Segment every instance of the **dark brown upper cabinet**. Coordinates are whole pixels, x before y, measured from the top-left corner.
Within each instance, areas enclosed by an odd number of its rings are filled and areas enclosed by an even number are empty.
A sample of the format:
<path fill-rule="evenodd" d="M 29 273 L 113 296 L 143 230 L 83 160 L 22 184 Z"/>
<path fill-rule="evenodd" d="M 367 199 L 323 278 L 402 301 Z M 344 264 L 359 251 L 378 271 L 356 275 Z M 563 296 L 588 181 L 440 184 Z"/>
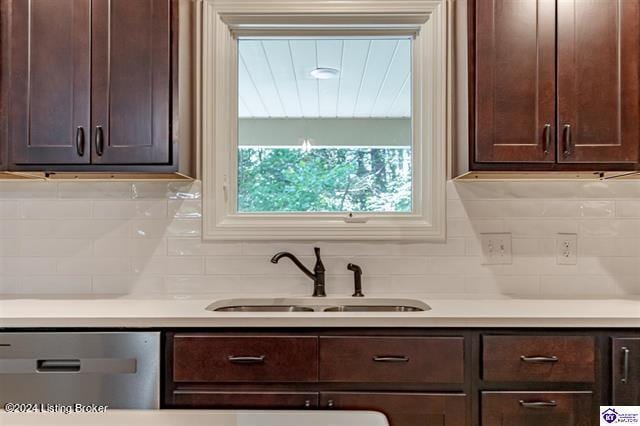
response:
<path fill-rule="evenodd" d="M 87 164 L 90 160 L 88 142 L 90 131 L 91 9 L 91 0 L 62 0 L 58 1 L 36 0 L 11 0 L 9 13 L 11 21 L 9 75 L 10 80 L 9 105 L 9 125 L 10 161 L 19 164 Z"/>
<path fill-rule="evenodd" d="M 588 2 L 577 0 L 474 0 L 469 12 L 470 34 L 471 130 L 471 168 L 477 170 L 529 170 L 632 169 L 640 160 L 640 1 L 603 0 Z"/>
<path fill-rule="evenodd" d="M 558 137 L 559 143 L 558 161 L 564 163 L 600 162 L 619 163 L 637 163 L 639 158 L 640 138 L 640 0 L 607 0 L 603 1 L 561 0 L 558 4 Z"/>
<path fill-rule="evenodd" d="M 640 405 L 640 336 L 636 337 L 618 338 L 612 338 L 612 375 L 613 405 Z"/>
<path fill-rule="evenodd" d="M 477 30 L 476 35 L 476 133 L 477 137 L 476 162 L 555 162 L 555 156 L 555 45 L 555 1 L 483 1 L 477 1 L 476 13 Z"/>
<path fill-rule="evenodd" d="M 168 163 L 170 158 L 170 67 L 170 3 L 166 0 L 92 0 L 92 21 L 93 34 L 92 61 L 92 119 L 93 139 L 92 162 L 100 164 L 128 164 L 134 159 L 137 164 L 159 164 Z"/>
<path fill-rule="evenodd" d="M 8 126 L 9 166 L 10 170 L 168 172 L 177 171 L 177 2 L 172 0 L 0 0 L 9 28 L 6 42 L 10 55 L 8 70 L 9 89 Z"/>

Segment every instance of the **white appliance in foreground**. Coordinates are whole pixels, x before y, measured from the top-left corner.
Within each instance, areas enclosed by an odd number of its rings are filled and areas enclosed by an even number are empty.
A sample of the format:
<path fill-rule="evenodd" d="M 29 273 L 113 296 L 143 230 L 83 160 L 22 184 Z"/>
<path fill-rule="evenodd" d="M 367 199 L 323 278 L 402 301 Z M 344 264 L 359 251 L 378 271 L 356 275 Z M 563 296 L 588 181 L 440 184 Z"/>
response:
<path fill-rule="evenodd" d="M 257 426 L 389 426 L 386 418 L 382 413 L 363 411 L 325 411 L 305 410 L 301 411 L 223 410 L 108 410 L 103 413 L 86 413 L 82 414 L 72 413 L 8 413 L 0 410 L 0 425 L 5 426 L 36 426 L 40 425 L 55 426 L 84 426 L 88 425 L 97 426 L 148 426 Z"/>

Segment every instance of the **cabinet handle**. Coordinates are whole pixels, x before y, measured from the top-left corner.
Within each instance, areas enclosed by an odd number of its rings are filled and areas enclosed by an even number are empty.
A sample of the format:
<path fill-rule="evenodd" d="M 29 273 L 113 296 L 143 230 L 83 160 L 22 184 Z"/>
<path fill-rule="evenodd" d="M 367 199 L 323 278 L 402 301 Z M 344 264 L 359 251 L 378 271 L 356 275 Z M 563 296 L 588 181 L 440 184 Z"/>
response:
<path fill-rule="evenodd" d="M 564 153 L 567 157 L 568 156 L 572 154 L 572 142 L 571 125 L 569 124 L 565 124 L 563 133 L 564 135 Z"/>
<path fill-rule="evenodd" d="M 373 359 L 374 362 L 378 362 L 397 363 L 404 363 L 409 362 L 409 357 L 405 356 L 396 356 L 386 355 L 384 356 L 374 356 Z"/>
<path fill-rule="evenodd" d="M 544 126 L 543 132 L 544 136 L 544 154 L 548 156 L 549 152 L 551 141 L 551 124 L 546 123 Z"/>
<path fill-rule="evenodd" d="M 104 139 L 103 130 L 102 126 L 96 126 L 95 147 L 96 153 L 99 157 L 103 155 L 104 145 Z"/>
<path fill-rule="evenodd" d="M 527 356 L 521 355 L 523 356 L 520 356 L 521 361 L 531 363 L 554 363 L 559 361 L 559 358 L 556 356 Z"/>
<path fill-rule="evenodd" d="M 80 157 L 84 156 L 85 148 L 85 140 L 84 131 L 83 127 L 79 126 L 76 130 L 76 147 L 77 153 Z"/>
<path fill-rule="evenodd" d="M 265 362 L 265 358 L 264 354 L 259 356 L 228 356 L 228 361 L 235 364 L 262 364 Z"/>
<path fill-rule="evenodd" d="M 311 406 L 311 401 L 307 399 L 307 400 L 304 401 L 304 408 L 310 408 Z"/>
<path fill-rule="evenodd" d="M 327 405 L 328 408 L 333 408 L 334 406 L 335 405 L 333 400 L 328 400 Z"/>
<path fill-rule="evenodd" d="M 552 408 L 557 406 L 557 404 L 555 400 L 542 401 L 528 401 L 520 400 L 519 403 L 522 407 L 527 408 Z"/>
<path fill-rule="evenodd" d="M 629 362 L 630 350 L 626 347 L 622 347 L 621 349 L 623 357 L 623 374 L 621 380 L 620 378 L 620 382 L 624 384 L 628 383 L 629 371 Z"/>

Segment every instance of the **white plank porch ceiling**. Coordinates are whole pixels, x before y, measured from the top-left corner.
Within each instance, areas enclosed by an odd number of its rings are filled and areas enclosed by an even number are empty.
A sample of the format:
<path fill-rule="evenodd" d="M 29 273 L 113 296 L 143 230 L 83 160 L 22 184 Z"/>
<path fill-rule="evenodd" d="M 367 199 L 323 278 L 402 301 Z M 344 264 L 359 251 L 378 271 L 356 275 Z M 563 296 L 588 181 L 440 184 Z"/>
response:
<path fill-rule="evenodd" d="M 411 117 L 411 41 L 407 39 L 345 39 L 273 39 L 255 40 L 241 39 L 238 46 L 239 94 L 239 117 L 244 118 L 358 118 Z M 334 68 L 340 72 L 338 77 L 326 80 L 315 79 L 309 74 L 315 68 Z"/>

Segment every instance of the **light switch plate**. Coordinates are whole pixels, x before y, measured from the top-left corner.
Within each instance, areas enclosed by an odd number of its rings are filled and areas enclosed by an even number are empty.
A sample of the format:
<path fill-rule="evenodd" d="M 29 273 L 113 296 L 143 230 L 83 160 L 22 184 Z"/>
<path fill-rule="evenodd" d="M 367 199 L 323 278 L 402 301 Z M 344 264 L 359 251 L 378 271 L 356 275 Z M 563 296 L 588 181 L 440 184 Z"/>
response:
<path fill-rule="evenodd" d="M 556 239 L 556 261 L 558 265 L 573 265 L 577 264 L 577 234 L 563 233 L 558 233 Z"/>
<path fill-rule="evenodd" d="M 512 238 L 510 233 L 487 233 L 485 234 L 481 234 L 481 240 L 482 252 L 484 259 L 483 263 L 488 265 L 495 264 L 512 264 Z"/>

